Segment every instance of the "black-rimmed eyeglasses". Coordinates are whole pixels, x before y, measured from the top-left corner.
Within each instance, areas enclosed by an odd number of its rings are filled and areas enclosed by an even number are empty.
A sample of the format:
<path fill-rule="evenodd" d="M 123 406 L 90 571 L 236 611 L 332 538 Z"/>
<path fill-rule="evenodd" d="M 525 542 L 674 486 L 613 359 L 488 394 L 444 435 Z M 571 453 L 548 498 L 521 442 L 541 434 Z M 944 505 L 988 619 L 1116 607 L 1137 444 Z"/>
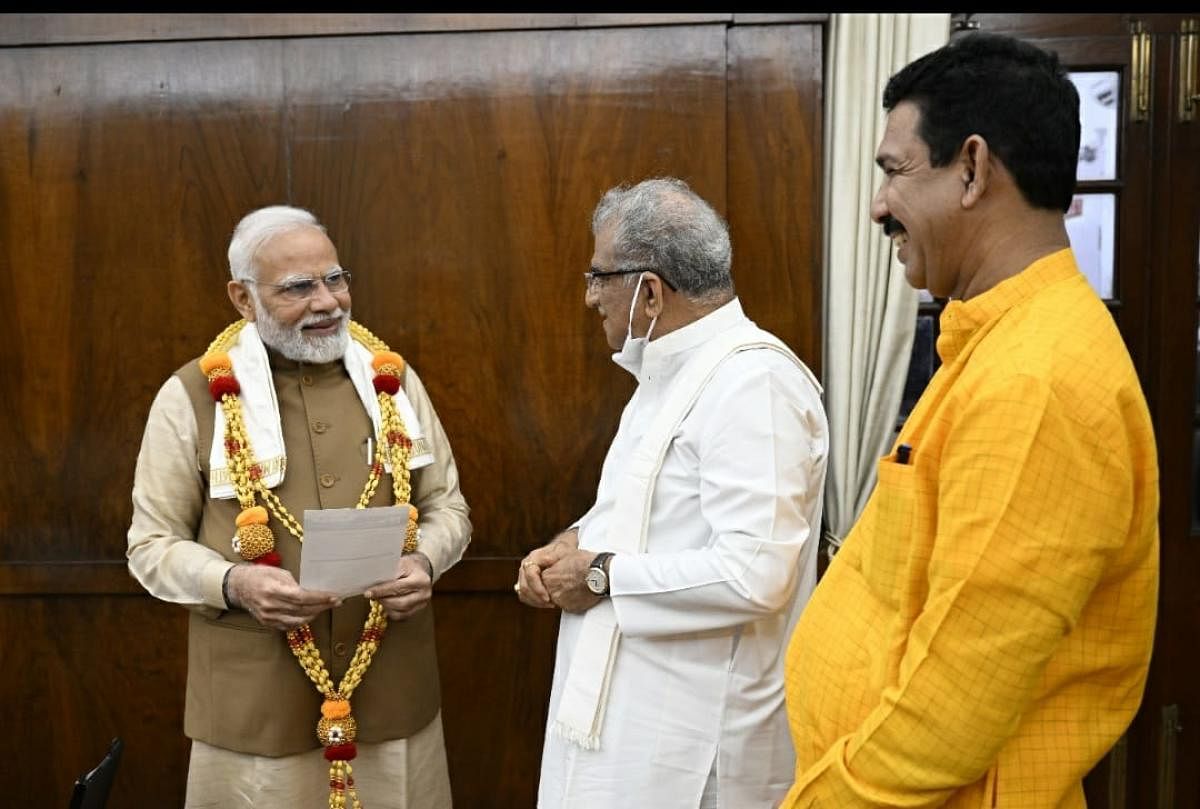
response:
<path fill-rule="evenodd" d="M 588 271 L 583 273 L 587 287 L 591 289 L 599 285 L 605 277 L 620 276 L 639 273 L 652 272 L 672 290 L 676 292 L 676 287 L 655 268 L 649 267 L 642 267 L 610 271 L 602 271 L 593 267 Z"/>
<path fill-rule="evenodd" d="M 337 268 L 322 276 L 289 278 L 280 283 L 259 282 L 253 279 L 240 279 L 245 283 L 252 283 L 259 286 L 267 286 L 273 288 L 282 297 L 288 300 L 297 302 L 309 300 L 315 293 L 319 284 L 323 284 L 329 292 L 334 294 L 345 292 L 350 286 L 351 272 L 342 268 Z"/>

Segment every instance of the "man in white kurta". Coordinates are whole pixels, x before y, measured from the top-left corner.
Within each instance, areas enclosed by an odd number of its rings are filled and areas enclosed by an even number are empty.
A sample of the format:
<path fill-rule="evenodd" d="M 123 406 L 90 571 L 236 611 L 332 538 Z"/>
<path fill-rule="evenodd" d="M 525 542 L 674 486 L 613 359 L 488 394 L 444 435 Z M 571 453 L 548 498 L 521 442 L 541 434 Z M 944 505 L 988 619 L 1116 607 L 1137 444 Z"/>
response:
<path fill-rule="evenodd" d="M 769 807 L 790 782 L 794 760 L 784 709 L 782 654 L 792 621 L 816 582 L 816 552 L 828 433 L 818 385 L 806 367 L 777 339 L 753 325 L 733 293 L 727 230 L 719 216 L 680 181 L 654 180 L 606 193 L 592 218 L 596 245 L 586 301 L 600 313 L 616 362 L 639 379 L 603 466 L 595 503 L 576 524 L 522 561 L 517 593 L 530 606 L 563 608 L 539 788 L 539 809 L 688 809 Z"/>

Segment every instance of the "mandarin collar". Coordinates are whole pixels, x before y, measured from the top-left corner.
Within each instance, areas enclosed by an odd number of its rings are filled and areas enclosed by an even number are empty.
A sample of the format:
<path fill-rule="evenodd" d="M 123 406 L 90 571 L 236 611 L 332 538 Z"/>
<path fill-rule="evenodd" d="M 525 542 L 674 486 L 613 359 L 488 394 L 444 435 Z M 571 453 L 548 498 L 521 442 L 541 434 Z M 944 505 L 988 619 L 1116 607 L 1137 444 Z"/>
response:
<path fill-rule="evenodd" d="M 736 296 L 732 300 L 700 318 L 667 334 L 648 342 L 645 348 L 641 371 L 638 376 L 640 383 L 652 382 L 662 377 L 680 355 L 706 342 L 716 335 L 747 320 L 739 300 Z"/>
<path fill-rule="evenodd" d="M 1062 248 L 1035 261 L 1019 273 L 1001 282 L 983 293 L 968 300 L 952 300 L 947 303 L 940 317 L 940 334 L 937 341 L 936 349 L 943 365 L 954 361 L 982 327 L 998 319 L 1011 309 L 1029 299 L 1046 286 L 1080 274 L 1071 248 Z"/>

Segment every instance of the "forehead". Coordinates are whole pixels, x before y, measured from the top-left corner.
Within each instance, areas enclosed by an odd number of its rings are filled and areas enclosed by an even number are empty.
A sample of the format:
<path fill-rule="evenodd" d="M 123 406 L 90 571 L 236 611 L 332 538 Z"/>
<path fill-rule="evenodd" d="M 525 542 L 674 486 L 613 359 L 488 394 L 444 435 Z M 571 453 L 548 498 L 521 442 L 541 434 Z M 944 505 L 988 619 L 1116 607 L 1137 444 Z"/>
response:
<path fill-rule="evenodd" d="M 598 268 L 609 269 L 615 260 L 615 248 L 614 243 L 616 228 L 616 223 L 610 220 L 600 227 L 595 236 L 595 242 L 592 265 Z"/>
<path fill-rule="evenodd" d="M 338 263 L 336 250 L 330 239 L 318 228 L 302 227 L 283 232 L 272 237 L 265 242 L 256 254 L 256 262 L 261 274 L 282 277 L 294 274 L 312 275 L 325 273 Z M 265 277 L 260 280 L 273 280 Z"/>
<path fill-rule="evenodd" d="M 876 162 L 881 166 L 905 162 L 923 157 L 927 159 L 929 152 L 928 146 L 919 134 L 920 110 L 913 102 L 903 101 L 895 106 L 888 114 L 883 137 L 876 150 Z"/>

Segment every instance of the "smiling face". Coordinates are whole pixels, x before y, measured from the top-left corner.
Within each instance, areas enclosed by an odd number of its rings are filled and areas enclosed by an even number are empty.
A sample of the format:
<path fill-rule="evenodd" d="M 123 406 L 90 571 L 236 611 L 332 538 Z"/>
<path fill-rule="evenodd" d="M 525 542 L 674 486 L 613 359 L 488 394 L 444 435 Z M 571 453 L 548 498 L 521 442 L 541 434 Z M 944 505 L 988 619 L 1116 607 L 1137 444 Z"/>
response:
<path fill-rule="evenodd" d="M 920 110 L 912 101 L 902 101 L 888 113 L 886 129 L 876 153 L 876 160 L 885 176 L 871 204 L 871 219 L 883 226 L 898 249 L 898 258 L 904 265 L 907 282 L 916 289 L 927 289 L 937 297 L 955 297 L 961 285 L 961 252 L 965 238 L 961 220 L 964 193 L 971 178 L 958 157 L 940 169 L 931 165 L 929 147 L 919 134 Z"/>
<path fill-rule="evenodd" d="M 321 230 L 311 227 L 300 227 L 272 237 L 257 252 L 254 263 L 257 268 L 257 283 L 234 281 L 230 283 L 230 295 L 243 317 L 256 324 L 263 342 L 293 360 L 314 363 L 332 362 L 343 355 L 348 344 L 348 328 L 351 299 L 348 288 L 332 294 L 324 283 L 317 283 L 312 295 L 305 300 L 290 300 L 276 288 L 292 279 L 320 279 L 339 266 L 336 248 Z"/>

